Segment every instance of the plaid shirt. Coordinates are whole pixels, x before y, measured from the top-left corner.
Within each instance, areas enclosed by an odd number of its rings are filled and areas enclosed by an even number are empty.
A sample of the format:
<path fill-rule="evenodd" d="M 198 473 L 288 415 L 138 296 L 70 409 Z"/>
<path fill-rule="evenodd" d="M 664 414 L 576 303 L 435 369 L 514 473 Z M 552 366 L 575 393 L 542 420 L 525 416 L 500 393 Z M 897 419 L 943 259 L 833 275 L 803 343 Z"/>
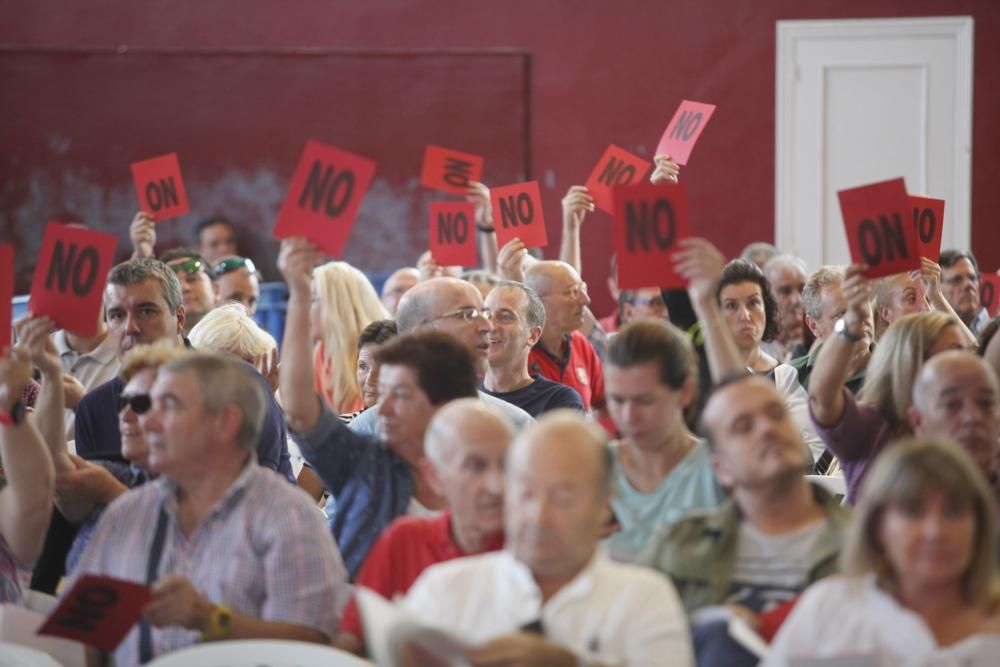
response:
<path fill-rule="evenodd" d="M 163 506 L 169 519 L 158 576 L 173 574 L 185 576 L 209 601 L 226 605 L 234 611 L 266 621 L 293 624 L 318 630 L 331 637 L 337 626 L 341 610 L 350 594 L 343 562 L 319 512 L 303 493 L 272 471 L 251 462 L 188 539 L 179 530 L 176 485 L 163 477 L 122 495 L 104 513 L 79 562 L 74 578 L 87 574 L 103 575 L 144 583 L 159 508 Z M 176 625 L 152 631 L 154 656 L 198 643 L 199 633 Z M 139 633 L 137 624 L 114 653 L 117 667 L 139 664 Z"/>

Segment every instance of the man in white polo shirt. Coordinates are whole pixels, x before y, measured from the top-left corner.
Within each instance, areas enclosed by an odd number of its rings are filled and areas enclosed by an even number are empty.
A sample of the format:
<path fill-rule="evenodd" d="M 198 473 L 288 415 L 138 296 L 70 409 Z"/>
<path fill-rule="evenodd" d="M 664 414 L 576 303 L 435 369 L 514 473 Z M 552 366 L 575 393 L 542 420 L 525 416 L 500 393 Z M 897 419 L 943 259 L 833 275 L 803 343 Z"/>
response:
<path fill-rule="evenodd" d="M 547 414 L 515 440 L 508 455 L 505 488 L 506 550 L 434 565 L 419 577 L 404 601 L 409 612 L 424 623 L 456 635 L 474 646 L 468 657 L 472 665 L 512 664 L 551 667 L 586 665 L 648 666 L 669 664 L 680 667 L 694 665 L 686 618 L 670 581 L 646 569 L 611 562 L 599 547 L 603 527 L 607 519 L 612 476 L 605 434 L 574 412 L 558 411 Z"/>

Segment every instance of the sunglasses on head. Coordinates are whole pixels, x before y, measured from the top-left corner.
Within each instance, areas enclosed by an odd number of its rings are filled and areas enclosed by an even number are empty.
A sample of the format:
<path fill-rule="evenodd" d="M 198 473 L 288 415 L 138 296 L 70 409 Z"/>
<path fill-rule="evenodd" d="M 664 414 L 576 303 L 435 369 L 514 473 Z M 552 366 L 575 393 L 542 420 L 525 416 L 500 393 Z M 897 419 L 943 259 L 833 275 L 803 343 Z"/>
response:
<path fill-rule="evenodd" d="M 152 407 L 152 401 L 149 394 L 136 394 L 130 396 L 120 395 L 118 399 L 118 410 L 120 414 L 124 410 L 126 406 L 130 406 L 135 414 L 144 414 Z"/>
<path fill-rule="evenodd" d="M 255 265 L 249 258 L 239 257 L 231 257 L 219 261 L 215 266 L 213 271 L 216 276 L 220 276 L 244 267 L 251 273 L 256 273 Z"/>
<path fill-rule="evenodd" d="M 197 259 L 188 259 L 169 264 L 167 265 L 177 273 L 182 271 L 188 274 L 192 274 L 196 273 L 204 267 L 201 261 Z"/>

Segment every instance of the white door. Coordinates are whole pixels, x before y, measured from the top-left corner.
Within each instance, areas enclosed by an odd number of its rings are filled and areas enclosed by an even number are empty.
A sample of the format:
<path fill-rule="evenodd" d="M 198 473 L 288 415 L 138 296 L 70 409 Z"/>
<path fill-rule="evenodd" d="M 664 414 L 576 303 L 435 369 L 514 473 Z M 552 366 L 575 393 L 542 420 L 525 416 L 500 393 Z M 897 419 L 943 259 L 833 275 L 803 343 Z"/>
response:
<path fill-rule="evenodd" d="M 946 200 L 942 248 L 970 248 L 970 205 L 973 27 L 972 17 L 936 17 L 932 18 L 777 22 L 776 177 L 776 246 L 803 257 L 810 267 L 849 263 L 849 253 L 836 194 L 838 190 L 902 176 L 909 192 Z"/>

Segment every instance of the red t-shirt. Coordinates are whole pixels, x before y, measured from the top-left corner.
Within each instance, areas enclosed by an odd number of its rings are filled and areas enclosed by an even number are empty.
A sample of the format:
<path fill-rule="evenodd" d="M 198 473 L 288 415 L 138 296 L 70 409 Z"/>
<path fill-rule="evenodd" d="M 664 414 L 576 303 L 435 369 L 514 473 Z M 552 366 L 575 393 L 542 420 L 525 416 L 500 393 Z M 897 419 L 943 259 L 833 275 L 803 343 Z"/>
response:
<path fill-rule="evenodd" d="M 435 517 L 425 517 L 403 516 L 393 521 L 370 550 L 355 582 L 356 586 L 364 586 L 375 591 L 390 601 L 397 594 L 405 593 L 423 571 L 432 565 L 472 554 L 464 553 L 452 537 L 450 512 L 446 511 Z M 339 630 L 363 639 L 360 617 L 353 596 L 345 608 Z M 483 552 L 498 550 L 503 547 L 503 536 L 498 536 L 487 544 Z"/>
<path fill-rule="evenodd" d="M 580 395 L 586 409 L 598 409 L 605 405 L 605 393 L 601 361 L 593 347 L 583 334 L 578 331 L 574 331 L 566 337 L 566 355 L 561 359 L 557 359 L 539 344 L 535 345 L 529 356 L 529 373 L 539 374 L 549 379 L 566 385 L 576 390 Z"/>

